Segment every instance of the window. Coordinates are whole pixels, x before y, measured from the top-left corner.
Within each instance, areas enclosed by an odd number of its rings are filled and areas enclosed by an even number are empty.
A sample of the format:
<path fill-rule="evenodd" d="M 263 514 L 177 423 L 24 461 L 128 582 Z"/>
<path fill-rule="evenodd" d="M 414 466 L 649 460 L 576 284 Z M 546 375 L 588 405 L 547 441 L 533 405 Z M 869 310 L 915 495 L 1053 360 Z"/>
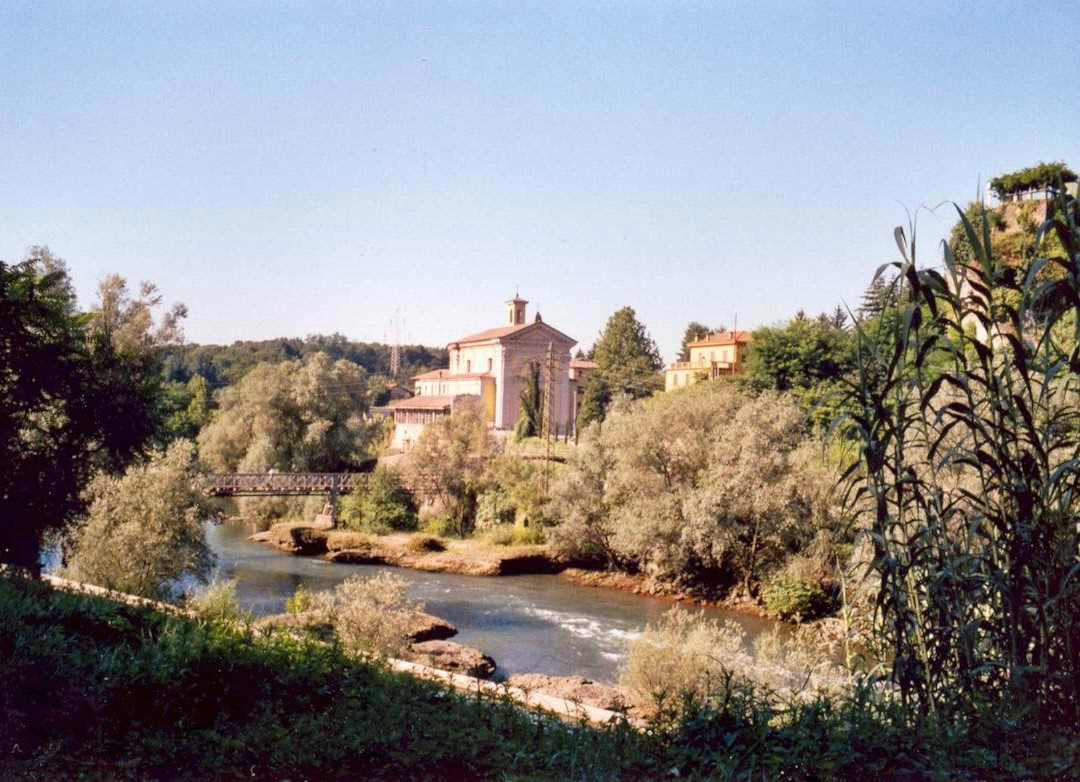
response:
<path fill-rule="evenodd" d="M 493 368 L 493 359 L 489 357 L 488 360 L 488 364 L 487 368 L 489 372 L 491 372 Z"/>
<path fill-rule="evenodd" d="M 466 373 L 471 373 L 471 360 L 466 361 Z"/>

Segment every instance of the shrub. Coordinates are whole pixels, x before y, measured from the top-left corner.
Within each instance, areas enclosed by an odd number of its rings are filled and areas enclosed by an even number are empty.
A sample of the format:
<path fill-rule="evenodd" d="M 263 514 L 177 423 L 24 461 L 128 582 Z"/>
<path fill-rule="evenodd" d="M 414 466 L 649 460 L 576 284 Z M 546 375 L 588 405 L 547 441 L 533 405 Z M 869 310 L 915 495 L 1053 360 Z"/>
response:
<path fill-rule="evenodd" d="M 439 537 L 446 537 L 457 534 L 457 524 L 451 514 L 447 513 L 433 513 L 422 518 L 420 526 L 422 531 L 431 535 Z"/>
<path fill-rule="evenodd" d="M 304 613 L 311 610 L 315 607 L 315 595 L 302 584 L 300 584 L 295 588 L 293 596 L 287 599 L 285 605 L 285 612 L 288 614 L 297 614 Z"/>
<path fill-rule="evenodd" d="M 663 578 L 715 590 L 741 585 L 744 592 L 754 593 L 761 572 L 771 569 L 810 541 L 817 530 L 833 523 L 831 487 L 835 484 L 819 442 L 806 435 L 806 417 L 792 397 L 776 392 L 749 393 L 733 383 L 722 381 L 694 385 L 676 394 L 664 394 L 610 410 L 602 428 L 590 429 L 553 489 L 553 511 L 559 522 L 552 537 L 572 555 L 602 551 L 611 565 L 649 571 Z"/>
<path fill-rule="evenodd" d="M 422 605 L 406 600 L 407 580 L 385 572 L 372 577 L 351 576 L 330 592 L 318 593 L 314 607 L 325 611 L 339 638 L 349 647 L 381 656 L 397 656 L 407 647 L 407 636 L 411 626 L 413 613 L 422 609 Z"/>
<path fill-rule="evenodd" d="M 536 545 L 543 544 L 545 540 L 544 528 L 537 526 L 526 527 L 510 524 L 504 524 L 490 529 L 483 535 L 483 540 L 489 543 L 502 546 L 521 545 Z"/>
<path fill-rule="evenodd" d="M 794 578 L 784 573 L 780 573 L 769 581 L 762 593 L 762 597 L 767 611 L 772 615 L 782 619 L 793 619 L 797 621 L 805 621 L 815 619 L 828 613 L 831 607 L 830 598 L 818 584 L 812 581 Z"/>
<path fill-rule="evenodd" d="M 420 534 L 412 536 L 406 544 L 406 548 L 411 551 L 417 553 L 432 553 L 441 552 L 446 550 L 446 545 L 438 538 L 432 535 Z"/>
<path fill-rule="evenodd" d="M 237 597 L 237 581 L 233 579 L 220 580 L 214 579 L 205 587 L 189 595 L 187 603 L 200 617 L 230 622 L 241 622 L 246 616 L 240 607 Z"/>
<path fill-rule="evenodd" d="M 331 552 L 349 549 L 355 549 L 364 548 L 370 546 L 373 541 L 371 537 L 364 533 L 342 530 L 334 530 L 325 534 L 326 544 L 326 549 Z"/>
<path fill-rule="evenodd" d="M 151 598 L 171 598 L 171 583 L 186 572 L 201 578 L 209 572 L 213 558 L 206 544 L 203 523 L 211 514 L 210 506 L 201 486 L 193 446 L 189 441 L 177 441 L 166 450 L 153 453 L 145 463 L 132 466 L 120 478 L 101 474 L 94 479 L 88 491 L 91 502 L 88 516 L 73 533 L 63 575 L 119 591 Z"/>
<path fill-rule="evenodd" d="M 361 482 L 352 493 L 343 499 L 340 514 L 342 521 L 350 528 L 380 534 L 386 534 L 396 531 L 407 531 L 417 529 L 417 506 L 414 496 L 403 484 L 398 474 L 391 469 L 379 467 L 371 474 L 366 482 Z"/>
<path fill-rule="evenodd" d="M 647 625 L 641 636 L 631 642 L 626 662 L 619 679 L 620 686 L 624 688 L 633 704 L 649 717 L 677 720 L 696 710 L 703 708 L 716 687 L 731 677 L 724 662 L 733 658 L 743 648 L 744 634 L 739 625 L 729 621 L 722 625 L 714 620 L 705 620 L 677 606 L 666 612 L 657 625 Z"/>
<path fill-rule="evenodd" d="M 487 489 L 478 496 L 475 520 L 475 529 L 479 534 L 500 526 L 512 523 L 514 519 L 514 508 L 506 492 L 502 487 L 496 485 Z"/>

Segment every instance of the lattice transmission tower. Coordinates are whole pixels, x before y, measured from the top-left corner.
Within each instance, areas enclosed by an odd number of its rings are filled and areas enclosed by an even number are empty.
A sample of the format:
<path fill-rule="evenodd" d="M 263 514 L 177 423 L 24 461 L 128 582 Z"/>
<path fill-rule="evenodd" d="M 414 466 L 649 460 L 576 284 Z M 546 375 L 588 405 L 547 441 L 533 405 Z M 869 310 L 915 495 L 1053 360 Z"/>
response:
<path fill-rule="evenodd" d="M 396 308 L 391 324 L 392 341 L 390 351 L 390 368 L 389 373 L 391 381 L 397 381 L 401 370 L 401 333 L 402 323 L 400 313 L 400 308 Z"/>

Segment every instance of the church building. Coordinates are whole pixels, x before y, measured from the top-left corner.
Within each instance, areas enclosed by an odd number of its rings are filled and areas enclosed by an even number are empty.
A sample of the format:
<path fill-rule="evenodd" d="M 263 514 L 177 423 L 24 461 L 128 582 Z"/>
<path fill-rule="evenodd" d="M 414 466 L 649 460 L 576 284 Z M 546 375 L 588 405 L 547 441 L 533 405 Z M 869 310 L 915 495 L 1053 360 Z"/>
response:
<path fill-rule="evenodd" d="M 517 296 L 507 302 L 503 325 L 463 337 L 448 344 L 449 367 L 413 376 L 415 397 L 397 400 L 387 406 L 393 410 L 395 425 L 393 446 L 403 451 L 408 449 L 426 425 L 441 416 L 452 414 L 454 407 L 466 400 L 480 401 L 491 427 L 497 431 L 512 431 L 520 417 L 520 397 L 528 382 L 530 365 L 539 364 L 542 390 L 553 389 L 554 413 L 550 426 L 552 434 L 561 436 L 572 432 L 576 407 L 570 376 L 570 352 L 576 341 L 544 322 L 539 312 L 527 323 L 526 311 L 527 301 Z M 549 401 L 545 399 L 545 409 L 552 410 Z M 548 382 L 549 366 L 552 383 Z"/>

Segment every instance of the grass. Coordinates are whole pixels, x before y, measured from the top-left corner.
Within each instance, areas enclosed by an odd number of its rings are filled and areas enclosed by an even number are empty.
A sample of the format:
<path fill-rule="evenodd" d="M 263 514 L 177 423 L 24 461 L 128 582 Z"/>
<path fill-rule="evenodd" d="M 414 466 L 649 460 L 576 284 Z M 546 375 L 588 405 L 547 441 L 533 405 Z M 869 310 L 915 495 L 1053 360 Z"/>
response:
<path fill-rule="evenodd" d="M 0 779 L 115 778 L 470 779 L 698 779 L 1009 778 L 1070 777 L 1079 773 L 1071 735 L 1036 735 L 1022 722 L 982 714 L 947 728 L 931 730 L 895 702 L 876 703 L 865 688 L 843 701 L 780 702 L 727 678 L 703 707 L 639 733 L 622 722 L 594 730 L 528 714 L 506 701 L 467 697 L 350 657 L 337 645 L 277 635 L 263 637 L 240 625 L 165 615 L 92 596 L 59 592 L 39 583 L 0 576 Z"/>

